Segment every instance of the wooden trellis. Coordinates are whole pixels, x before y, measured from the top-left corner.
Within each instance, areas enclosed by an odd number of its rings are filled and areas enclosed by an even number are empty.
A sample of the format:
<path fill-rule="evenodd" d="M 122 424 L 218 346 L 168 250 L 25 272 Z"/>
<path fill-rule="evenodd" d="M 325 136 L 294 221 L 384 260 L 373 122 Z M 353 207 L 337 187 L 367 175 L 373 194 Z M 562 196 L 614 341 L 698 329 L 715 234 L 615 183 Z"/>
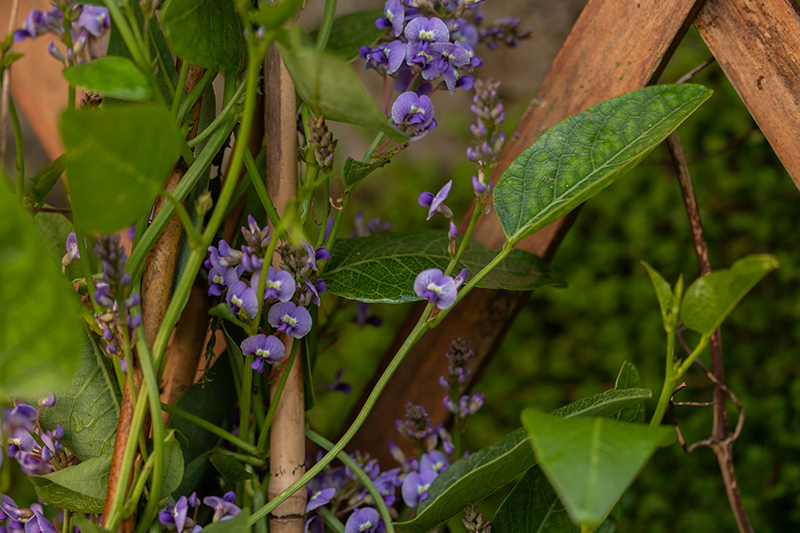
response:
<path fill-rule="evenodd" d="M 800 8 L 795 0 L 589 0 L 503 153 L 492 179 L 496 181 L 511 162 L 546 130 L 567 117 L 604 100 L 655 83 L 689 27 L 694 24 L 797 185 L 800 185 L 800 148 L 797 141 L 800 130 Z M 487 365 L 529 294 L 485 289 L 474 290 L 437 328 L 424 336 L 397 371 L 365 425 L 370 429 L 359 433 L 348 448 L 368 451 L 383 461 L 391 461 L 384 439 L 395 432 L 394 421 L 403 416 L 403 406 L 408 402 L 427 406 L 434 423 L 444 422 L 449 414 L 435 394 L 444 394 L 438 386 L 438 376 L 446 374 L 445 354 L 452 338 L 461 333 L 468 334 L 481 369 Z M 550 260 L 575 217 L 575 212 L 516 245 Z M 472 237 L 497 250 L 505 240 L 497 217 L 482 217 Z M 422 308 L 418 306 L 410 315 L 381 361 L 382 371 L 417 320 Z"/>

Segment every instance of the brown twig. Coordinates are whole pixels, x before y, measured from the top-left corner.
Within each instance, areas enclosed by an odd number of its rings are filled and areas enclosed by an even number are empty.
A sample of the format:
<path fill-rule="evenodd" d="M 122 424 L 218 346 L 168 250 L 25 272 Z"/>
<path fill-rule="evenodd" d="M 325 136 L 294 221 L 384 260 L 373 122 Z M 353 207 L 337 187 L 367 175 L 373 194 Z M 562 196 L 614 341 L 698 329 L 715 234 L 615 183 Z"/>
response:
<path fill-rule="evenodd" d="M 47 213 L 54 213 L 59 214 L 70 215 L 72 210 L 68 208 L 48 207 L 40 207 L 30 206 L 26 209 L 36 213 L 40 212 Z"/>
<path fill-rule="evenodd" d="M 684 83 L 708 66 L 716 61 L 716 58 L 712 56 L 696 67 L 678 79 L 674 84 L 680 84 Z"/>
<path fill-rule="evenodd" d="M 736 431 L 729 433 L 725 400 L 732 395 L 725 385 L 724 369 L 720 330 L 718 329 L 711 335 L 710 344 L 712 367 L 710 372 L 706 371 L 714 384 L 714 402 L 712 434 L 708 440 L 688 448 L 687 453 L 700 445 L 709 445 L 714 452 L 718 460 L 730 505 L 739 529 L 740 533 L 749 533 L 753 531 L 741 499 L 732 458 L 732 445 L 738 436 L 744 419 L 741 404 L 735 401 L 741 409 Z M 677 131 L 672 133 L 667 140 L 667 144 L 675 169 L 692 232 L 692 236 L 700 273 L 703 277 L 711 272 L 707 243 L 704 234 L 701 218 L 688 167 Z"/>

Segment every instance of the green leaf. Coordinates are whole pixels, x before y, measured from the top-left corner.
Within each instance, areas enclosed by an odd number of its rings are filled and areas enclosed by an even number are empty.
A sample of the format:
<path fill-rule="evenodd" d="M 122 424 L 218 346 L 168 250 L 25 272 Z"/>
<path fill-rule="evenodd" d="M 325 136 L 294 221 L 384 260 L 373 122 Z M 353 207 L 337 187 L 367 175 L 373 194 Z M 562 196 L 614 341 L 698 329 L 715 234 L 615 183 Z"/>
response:
<path fill-rule="evenodd" d="M 83 88 L 89 91 L 102 94 L 113 98 L 136 101 L 146 100 L 152 98 L 152 91 L 146 77 L 130 59 L 117 56 L 105 56 L 80 65 L 68 68 L 62 71 L 65 78 L 72 84 Z"/>
<path fill-rule="evenodd" d="M 359 50 L 361 46 L 373 46 L 386 31 L 375 27 L 375 21 L 384 15 L 383 9 L 370 9 L 347 14 L 336 18 L 332 26 L 326 49 L 338 55 L 349 63 L 359 57 Z M 315 41 L 318 31 L 314 31 L 311 36 Z"/>
<path fill-rule="evenodd" d="M 565 120 L 550 129 L 521 154 L 503 174 L 495 189 L 494 204 L 505 233 L 511 242 L 516 242 L 561 217 L 621 177 L 638 163 L 711 95 L 713 91 L 697 85 L 682 84 L 647 87 L 603 102 Z"/>
<path fill-rule="evenodd" d="M 183 142 L 171 114 L 166 108 L 148 105 L 136 105 L 116 109 L 68 111 L 61 115 L 61 130 L 68 157 L 67 165 L 73 212 L 78 223 L 90 229 L 102 232 L 112 232 L 135 223 L 142 215 L 149 213 L 167 175 L 177 160 Z"/>
<path fill-rule="evenodd" d="M 304 0 L 285 0 L 276 4 L 260 3 L 258 11 L 252 15 L 257 25 L 264 26 L 265 32 L 273 31 L 281 27 L 286 22 L 293 17 L 302 6 Z"/>
<path fill-rule="evenodd" d="M 720 269 L 699 278 L 687 289 L 681 308 L 681 318 L 687 327 L 703 335 L 709 335 L 717 329 L 747 293 L 767 274 L 779 266 L 777 259 L 771 255 L 750 255 L 735 262 L 730 269 Z"/>
<path fill-rule="evenodd" d="M 183 453 L 175 430 L 173 430 L 165 437 L 164 452 L 164 471 L 160 493 L 162 499 L 167 497 L 173 493 L 181 484 L 184 472 L 184 462 Z"/>
<path fill-rule="evenodd" d="M 657 447 L 670 445 L 675 439 L 675 430 L 670 427 L 656 427 L 620 422 L 603 418 L 564 419 L 552 416 L 532 408 L 526 408 L 520 417 L 531 436 L 531 443 L 541 467 L 575 524 L 599 527 L 619 498 L 631 484 Z"/>
<path fill-rule="evenodd" d="M 203 531 L 207 533 L 251 533 L 251 528 L 248 523 L 250 517 L 249 508 L 245 508 L 234 518 L 229 520 L 214 522 L 204 527 Z"/>
<path fill-rule="evenodd" d="M 669 283 L 650 265 L 644 261 L 640 262 L 646 269 L 655 290 L 662 316 L 664 327 L 668 330 L 674 327 L 675 313 L 679 307 L 679 299 L 673 291 Z M 679 286 L 683 283 L 679 281 Z"/>
<path fill-rule="evenodd" d="M 46 429 L 54 430 L 59 423 L 64 431 L 63 445 L 82 461 L 112 454 L 119 417 L 118 411 L 120 393 L 113 375 L 113 369 L 88 336 L 84 338 L 84 344 L 80 352 L 80 359 L 70 385 L 63 390 L 56 390 L 57 401 L 54 407 L 40 409 L 40 420 Z"/>
<path fill-rule="evenodd" d="M 62 214 L 38 212 L 34 217 L 38 227 L 40 236 L 46 245 L 51 258 L 53 262 L 57 267 L 61 267 L 61 260 L 66 251 L 66 240 L 70 233 L 74 232 L 74 227 L 71 221 Z M 64 269 L 68 281 L 84 277 L 82 266 L 79 261 L 74 261 Z"/>
<path fill-rule="evenodd" d="M 493 533 L 528 533 L 532 532 L 549 533 L 578 533 L 580 529 L 570 521 L 569 517 L 555 492 L 539 467 L 530 468 L 517 485 L 505 499 L 496 513 L 491 524 Z"/>
<path fill-rule="evenodd" d="M 217 317 L 228 321 L 244 329 L 248 329 L 249 325 L 237 318 L 230 306 L 226 303 L 220 303 L 209 310 L 209 315 Z"/>
<path fill-rule="evenodd" d="M 0 187 L 0 278 L 2 285 L 0 292 L 0 397 L 19 396 L 34 400 L 64 386 L 77 363 L 84 335 L 76 296 L 52 259 L 51 255 L 37 232 L 33 217 L 23 212 L 13 195 L 4 187 Z M 44 326 L 48 334 L 41 334 Z"/>
<path fill-rule="evenodd" d="M 28 476 L 36 491 L 39 498 L 51 505 L 82 513 L 102 513 L 108 484 L 112 455 L 108 454 L 92 458 L 77 465 L 71 466 L 44 476 Z"/>
<path fill-rule="evenodd" d="M 620 391 L 640 388 L 640 378 L 638 370 L 632 363 L 625 361 L 622 366 L 615 383 L 615 390 Z M 630 422 L 643 423 L 645 419 L 645 403 L 643 398 L 632 405 L 621 409 L 613 418 L 621 421 Z"/>
<path fill-rule="evenodd" d="M 536 462 L 533 451 L 529 445 L 530 439 L 524 428 L 520 428 L 493 445 L 454 463 L 438 477 L 430 487 L 428 498 L 421 502 L 418 515 L 411 521 L 396 524 L 400 531 L 412 533 L 425 533 L 461 513 L 467 504 L 479 501 L 511 481 L 522 472 L 534 466 Z M 650 391 L 631 388 L 631 392 L 614 390 L 572 403 L 554 412 L 554 416 L 573 418 L 592 416 L 614 416 L 621 410 L 651 396 Z"/>
<path fill-rule="evenodd" d="M 30 179 L 32 185 L 30 193 L 32 199 L 36 204 L 40 204 L 44 203 L 46 199 L 66 169 L 66 154 L 63 154 L 46 166 L 35 176 Z"/>
<path fill-rule="evenodd" d="M 82 514 L 77 514 L 74 518 L 76 524 L 79 528 L 82 533 L 114 533 L 102 527 L 89 521 Z"/>
<path fill-rule="evenodd" d="M 407 147 L 406 143 L 392 150 L 386 154 L 377 161 L 369 164 L 358 161 L 348 157 L 344 165 L 344 168 L 342 173 L 344 186 L 346 191 L 350 191 L 361 181 L 367 177 L 376 170 L 384 166 L 389 163 L 392 157 Z"/>
<path fill-rule="evenodd" d="M 299 96 L 316 114 L 324 116 L 326 120 L 356 124 L 375 131 L 381 131 L 398 142 L 407 142 L 407 137 L 389 124 L 388 120 L 378 108 L 371 96 L 355 73 L 345 60 L 332 52 L 321 52 L 312 47 L 301 44 L 299 30 L 286 33 L 288 38 L 276 43 Z"/>
<path fill-rule="evenodd" d="M 172 91 L 178 80 L 178 75 L 172 55 L 166 43 L 164 35 L 156 17 L 151 17 L 149 31 L 150 39 L 150 55 L 155 64 L 155 74 L 157 83 L 168 106 L 172 106 Z M 106 56 L 117 56 L 132 59 L 132 55 L 121 37 L 112 18 L 111 22 Z M 144 35 L 144 16 L 141 9 L 134 9 L 133 13 L 140 30 Z M 102 1 L 91 1 L 95 5 L 104 6 Z"/>
<path fill-rule="evenodd" d="M 421 271 L 432 268 L 445 269 L 451 259 L 448 250 L 449 240 L 444 231 L 417 231 L 413 232 L 394 232 L 368 237 L 345 239 L 338 240 L 325 271 L 325 281 L 330 292 L 342 297 L 369 302 L 400 303 L 419 300 L 413 289 L 414 280 Z M 516 250 L 479 283 L 478 287 L 530 291 L 545 285 L 564 286 L 562 278 L 537 256 L 520 250 Z M 493 259 L 497 253 L 472 240 L 463 256 L 459 268 L 467 268 L 469 279 Z"/>
<path fill-rule="evenodd" d="M 210 456 L 209 460 L 217 470 L 230 484 L 234 484 L 252 479 L 253 475 L 247 472 L 242 464 L 232 457 L 216 453 Z"/>
<path fill-rule="evenodd" d="M 214 69 L 227 76 L 235 74 L 245 66 L 246 51 L 242 25 L 232 0 L 169 0 L 162 13 L 161 20 L 169 47 L 179 56 L 195 65 L 209 69 Z"/>

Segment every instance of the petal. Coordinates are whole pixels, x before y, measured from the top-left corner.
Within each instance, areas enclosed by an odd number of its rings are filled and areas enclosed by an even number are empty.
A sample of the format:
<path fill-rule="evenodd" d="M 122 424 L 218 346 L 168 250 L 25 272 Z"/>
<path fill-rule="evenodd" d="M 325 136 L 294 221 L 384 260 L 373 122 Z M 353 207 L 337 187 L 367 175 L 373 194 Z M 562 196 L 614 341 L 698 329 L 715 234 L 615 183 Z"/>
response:
<path fill-rule="evenodd" d="M 454 280 L 449 276 L 445 276 L 442 278 L 441 289 L 436 304 L 439 309 L 443 310 L 451 307 L 456 300 L 458 295 L 456 286 Z"/>
<path fill-rule="evenodd" d="M 293 315 L 296 305 L 291 302 L 281 302 L 272 306 L 268 314 L 268 321 L 272 327 L 278 328 L 283 322 L 282 317 L 287 314 Z"/>
<path fill-rule="evenodd" d="M 420 473 L 415 472 L 410 472 L 406 477 L 402 485 L 401 492 L 403 499 L 407 506 L 411 507 L 415 507 L 419 502 Z"/>
<path fill-rule="evenodd" d="M 430 207 L 435 197 L 432 192 L 424 192 L 419 195 L 418 202 L 420 206 L 426 207 Z"/>
<path fill-rule="evenodd" d="M 267 339 L 266 335 L 262 334 L 258 334 L 245 339 L 241 344 L 241 349 L 243 354 L 247 356 L 251 356 L 256 354 L 259 349 L 263 349 L 265 347 Z"/>
<path fill-rule="evenodd" d="M 432 283 L 439 284 L 443 276 L 443 272 L 439 269 L 434 268 L 422 271 L 417 276 L 415 280 L 414 287 L 415 292 L 419 297 L 423 297 L 423 293 L 428 290 L 428 286 Z"/>
<path fill-rule="evenodd" d="M 399 70 L 400 66 L 402 65 L 405 58 L 406 50 L 406 44 L 398 40 L 390 42 L 386 45 L 385 50 L 387 55 L 388 63 L 387 73 L 392 74 Z"/>
<path fill-rule="evenodd" d="M 297 339 L 305 336 L 311 329 L 313 322 L 308 310 L 302 307 L 297 307 L 293 315 L 297 322 L 293 329 L 292 336 Z"/>
<path fill-rule="evenodd" d="M 411 112 L 411 107 L 419 104 L 419 97 L 411 90 L 400 95 L 394 103 L 392 109 L 392 118 L 396 123 L 400 124 L 404 123 Z"/>
<path fill-rule="evenodd" d="M 292 298 L 295 292 L 296 285 L 293 277 L 288 271 L 279 271 L 275 276 L 274 280 L 280 283 L 278 290 L 278 300 L 282 302 L 286 302 Z"/>
<path fill-rule="evenodd" d="M 265 338 L 263 345 L 263 349 L 269 353 L 269 355 L 266 360 L 270 364 L 274 364 L 281 360 L 285 353 L 285 346 L 276 336 L 272 335 Z"/>

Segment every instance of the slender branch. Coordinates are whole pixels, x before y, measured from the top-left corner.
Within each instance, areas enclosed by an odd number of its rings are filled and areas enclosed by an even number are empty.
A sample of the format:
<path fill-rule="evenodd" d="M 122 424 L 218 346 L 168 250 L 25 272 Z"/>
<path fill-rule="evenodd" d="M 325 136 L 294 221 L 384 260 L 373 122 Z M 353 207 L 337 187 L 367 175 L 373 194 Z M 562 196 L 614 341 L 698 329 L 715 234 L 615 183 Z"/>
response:
<path fill-rule="evenodd" d="M 715 62 L 716 58 L 712 56 L 696 67 L 678 79 L 675 83 L 680 84 L 684 83 L 711 64 Z"/>
<path fill-rule="evenodd" d="M 169 404 L 161 403 L 161 410 L 172 415 L 192 423 L 208 431 L 213 434 L 218 436 L 244 450 L 251 454 L 262 456 L 263 454 L 253 445 L 243 439 L 228 432 L 206 420 Z"/>
<path fill-rule="evenodd" d="M 28 206 L 27 209 L 32 212 L 37 213 L 37 212 L 50 213 L 69 215 L 71 214 L 71 209 L 67 208 L 51 207 L 44 207 Z"/>

